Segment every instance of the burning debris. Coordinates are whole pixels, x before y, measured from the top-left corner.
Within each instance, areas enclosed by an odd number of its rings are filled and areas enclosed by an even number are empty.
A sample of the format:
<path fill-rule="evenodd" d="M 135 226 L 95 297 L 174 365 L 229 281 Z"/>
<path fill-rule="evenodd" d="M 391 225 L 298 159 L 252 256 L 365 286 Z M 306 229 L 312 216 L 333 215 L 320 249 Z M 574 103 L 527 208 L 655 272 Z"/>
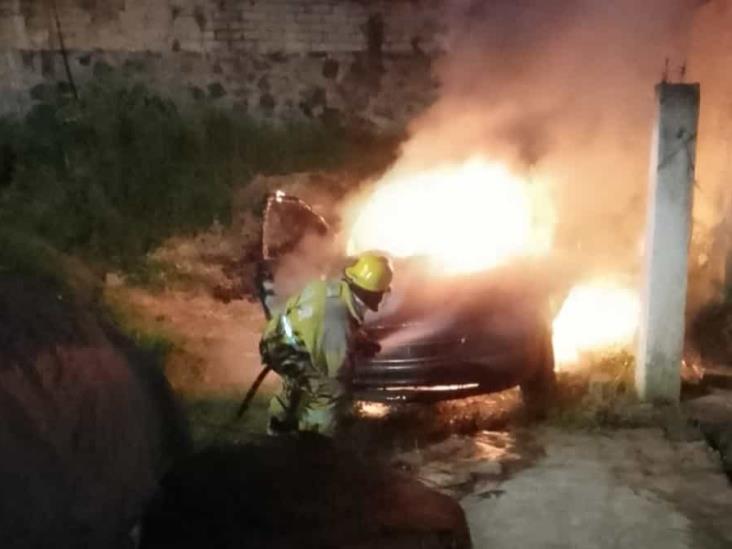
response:
<path fill-rule="evenodd" d="M 365 418 L 375 419 L 379 419 L 387 417 L 390 411 L 389 405 L 385 403 L 377 402 L 359 401 L 354 404 L 354 410 L 357 416 Z"/>

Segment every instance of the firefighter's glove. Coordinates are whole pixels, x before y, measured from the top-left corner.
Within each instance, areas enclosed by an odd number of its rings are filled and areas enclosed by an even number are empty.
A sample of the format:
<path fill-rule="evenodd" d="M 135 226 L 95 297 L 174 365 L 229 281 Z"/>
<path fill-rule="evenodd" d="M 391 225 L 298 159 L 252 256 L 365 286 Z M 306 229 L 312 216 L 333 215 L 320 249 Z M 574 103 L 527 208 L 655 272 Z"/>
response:
<path fill-rule="evenodd" d="M 370 338 L 361 332 L 356 339 L 355 344 L 355 353 L 359 356 L 369 359 L 372 358 L 381 352 L 381 345 L 376 341 Z"/>
<path fill-rule="evenodd" d="M 286 376 L 295 378 L 301 376 L 304 369 L 303 364 L 308 360 L 308 355 L 281 343 L 273 338 L 260 341 L 259 349 L 262 362 L 274 371 L 281 376 Z"/>

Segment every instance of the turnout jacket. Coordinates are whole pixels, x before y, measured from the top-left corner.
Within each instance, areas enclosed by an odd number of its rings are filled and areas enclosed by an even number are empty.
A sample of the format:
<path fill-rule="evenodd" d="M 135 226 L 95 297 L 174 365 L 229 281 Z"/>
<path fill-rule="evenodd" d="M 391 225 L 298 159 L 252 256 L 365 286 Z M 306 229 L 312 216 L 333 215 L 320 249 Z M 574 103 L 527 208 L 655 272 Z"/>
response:
<path fill-rule="evenodd" d="M 278 372 L 277 355 L 273 350 L 284 346 L 299 353 L 307 353 L 311 364 L 319 374 L 332 378 L 337 377 L 348 360 L 356 332 L 363 322 L 364 307 L 354 296 L 348 284 L 342 280 L 323 281 L 319 280 L 310 283 L 298 294 L 288 300 L 280 311 L 276 311 L 265 328 L 260 345 L 264 361 Z"/>

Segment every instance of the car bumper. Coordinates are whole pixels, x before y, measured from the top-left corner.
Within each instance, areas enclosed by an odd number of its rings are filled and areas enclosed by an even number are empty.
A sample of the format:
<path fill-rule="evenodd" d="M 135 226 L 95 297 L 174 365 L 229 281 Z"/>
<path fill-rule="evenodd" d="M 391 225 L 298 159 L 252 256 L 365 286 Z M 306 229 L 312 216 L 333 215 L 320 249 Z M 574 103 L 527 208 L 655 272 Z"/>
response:
<path fill-rule="evenodd" d="M 384 360 L 378 358 L 357 363 L 351 383 L 355 397 L 365 401 L 430 402 L 459 398 L 503 390 L 514 386 L 530 376 L 535 368 L 534 361 L 523 349 L 506 352 L 460 358 L 445 356 Z"/>

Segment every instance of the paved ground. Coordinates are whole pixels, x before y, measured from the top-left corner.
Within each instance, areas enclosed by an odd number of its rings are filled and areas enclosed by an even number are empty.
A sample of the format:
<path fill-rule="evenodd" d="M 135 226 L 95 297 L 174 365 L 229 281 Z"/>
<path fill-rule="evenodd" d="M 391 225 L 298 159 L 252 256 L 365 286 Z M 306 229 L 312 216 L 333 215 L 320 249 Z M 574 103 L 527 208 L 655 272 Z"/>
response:
<path fill-rule="evenodd" d="M 670 442 L 659 429 L 620 430 L 593 434 L 552 429 L 538 429 L 535 442 L 546 452 L 531 465 L 499 482 L 486 493 L 474 492 L 462 498 L 476 548 L 641 548 L 719 548 L 732 546 L 732 522 L 728 518 L 732 507 L 732 493 L 722 472 L 719 459 L 702 440 L 682 442 Z"/>

